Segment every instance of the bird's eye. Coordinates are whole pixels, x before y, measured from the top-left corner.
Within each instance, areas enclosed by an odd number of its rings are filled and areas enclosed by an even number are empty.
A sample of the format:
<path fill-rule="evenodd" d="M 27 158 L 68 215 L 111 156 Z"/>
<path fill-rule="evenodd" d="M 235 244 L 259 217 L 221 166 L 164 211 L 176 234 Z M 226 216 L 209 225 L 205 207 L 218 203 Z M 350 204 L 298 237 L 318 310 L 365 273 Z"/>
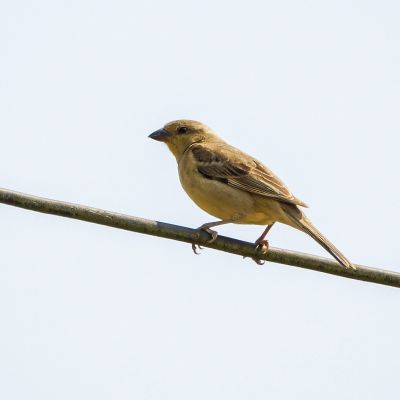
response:
<path fill-rule="evenodd" d="M 186 126 L 182 126 L 178 128 L 177 131 L 180 135 L 181 134 L 187 133 L 188 129 Z"/>

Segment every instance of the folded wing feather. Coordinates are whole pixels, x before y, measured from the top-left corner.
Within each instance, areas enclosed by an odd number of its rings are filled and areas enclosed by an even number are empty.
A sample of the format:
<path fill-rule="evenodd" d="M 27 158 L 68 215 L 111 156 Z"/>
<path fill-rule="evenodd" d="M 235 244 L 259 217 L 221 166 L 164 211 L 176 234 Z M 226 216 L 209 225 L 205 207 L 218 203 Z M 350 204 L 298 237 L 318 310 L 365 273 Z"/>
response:
<path fill-rule="evenodd" d="M 237 149 L 226 144 L 218 144 L 211 146 L 196 145 L 191 150 L 198 166 L 198 172 L 207 178 L 217 180 L 236 188 L 245 191 L 262 196 L 269 197 L 287 203 L 307 207 L 305 203 L 294 196 L 287 188 L 282 181 L 267 168 L 263 164 Z"/>

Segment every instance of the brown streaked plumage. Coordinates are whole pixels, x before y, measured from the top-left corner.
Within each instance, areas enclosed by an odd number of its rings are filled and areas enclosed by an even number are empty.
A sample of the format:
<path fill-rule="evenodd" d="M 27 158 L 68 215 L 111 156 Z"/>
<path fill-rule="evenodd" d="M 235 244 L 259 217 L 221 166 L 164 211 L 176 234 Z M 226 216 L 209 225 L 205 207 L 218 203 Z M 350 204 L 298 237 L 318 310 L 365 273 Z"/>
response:
<path fill-rule="evenodd" d="M 280 222 L 293 227 L 308 234 L 330 253 L 337 261 L 347 268 L 355 268 L 348 259 L 314 227 L 298 206 L 307 207 L 305 203 L 293 195 L 279 178 L 260 162 L 249 155 L 223 141 L 208 127 L 200 122 L 189 120 L 179 120 L 168 123 L 161 129 L 151 134 L 150 137 L 156 140 L 165 142 L 177 161 L 180 180 L 184 189 L 194 202 L 205 211 L 221 220 L 205 224 L 200 227 L 211 235 L 211 241 L 216 239 L 217 233 L 209 228 L 227 223 L 268 225 L 264 232 L 256 242 L 265 252 L 268 248 L 268 243 L 264 238 L 275 222 Z M 196 248 L 194 244 L 193 249 L 196 253 Z"/>

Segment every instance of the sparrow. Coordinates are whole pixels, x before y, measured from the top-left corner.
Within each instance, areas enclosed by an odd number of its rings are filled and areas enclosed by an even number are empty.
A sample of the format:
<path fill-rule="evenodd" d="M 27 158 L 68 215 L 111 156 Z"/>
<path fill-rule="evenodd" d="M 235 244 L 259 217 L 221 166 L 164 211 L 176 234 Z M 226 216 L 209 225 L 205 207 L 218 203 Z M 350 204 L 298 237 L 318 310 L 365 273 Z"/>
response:
<path fill-rule="evenodd" d="M 264 254 L 268 251 L 269 246 L 266 236 L 274 224 L 278 222 L 288 225 L 308 234 L 335 258 L 343 267 L 355 269 L 351 262 L 326 238 L 318 230 L 305 215 L 300 207 L 308 207 L 303 201 L 293 195 L 279 178 L 258 160 L 222 140 L 211 128 L 200 122 L 192 120 L 177 120 L 168 123 L 162 128 L 150 134 L 149 137 L 157 141 L 164 142 L 175 157 L 177 162 L 180 181 L 183 188 L 192 200 L 202 209 L 219 220 L 204 224 L 198 228 L 205 231 L 211 236 L 210 242 L 214 241 L 219 234 L 210 228 L 230 223 L 262 225 L 267 227 L 255 243 Z M 197 249 L 194 243 L 191 248 L 197 255 Z M 262 264 L 261 260 L 254 259 L 257 263 Z"/>

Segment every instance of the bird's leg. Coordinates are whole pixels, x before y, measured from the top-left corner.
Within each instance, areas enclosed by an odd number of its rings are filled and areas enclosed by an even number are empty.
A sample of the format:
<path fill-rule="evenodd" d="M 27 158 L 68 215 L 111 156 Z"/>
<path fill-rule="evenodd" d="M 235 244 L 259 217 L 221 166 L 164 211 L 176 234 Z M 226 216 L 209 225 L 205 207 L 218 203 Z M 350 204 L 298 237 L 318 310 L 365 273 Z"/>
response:
<path fill-rule="evenodd" d="M 214 222 L 206 223 L 200 226 L 198 229 L 203 230 L 208 233 L 211 237 L 211 239 L 206 243 L 211 243 L 215 241 L 216 240 L 218 236 L 218 232 L 215 231 L 209 228 L 213 227 L 218 226 L 226 224 L 231 223 L 237 220 L 239 218 L 234 218 L 227 220 L 223 220 Z M 192 243 L 192 249 L 195 254 L 199 254 L 200 253 L 196 250 L 198 249 L 202 249 L 202 247 L 201 246 L 194 243 Z"/>
<path fill-rule="evenodd" d="M 255 242 L 256 246 L 257 244 L 257 249 L 260 249 L 263 254 L 267 253 L 269 249 L 269 242 L 265 238 L 275 222 L 273 222 L 273 223 L 267 226 L 262 234 Z M 259 265 L 264 265 L 265 261 L 255 258 L 251 258 Z"/>
<path fill-rule="evenodd" d="M 265 253 L 268 251 L 269 244 L 267 240 L 265 238 L 273 226 L 275 222 L 273 222 L 273 223 L 267 226 L 262 234 L 255 242 L 255 244 L 262 249 L 262 252 Z M 264 248 L 265 246 L 265 250 L 263 250 Z"/>

